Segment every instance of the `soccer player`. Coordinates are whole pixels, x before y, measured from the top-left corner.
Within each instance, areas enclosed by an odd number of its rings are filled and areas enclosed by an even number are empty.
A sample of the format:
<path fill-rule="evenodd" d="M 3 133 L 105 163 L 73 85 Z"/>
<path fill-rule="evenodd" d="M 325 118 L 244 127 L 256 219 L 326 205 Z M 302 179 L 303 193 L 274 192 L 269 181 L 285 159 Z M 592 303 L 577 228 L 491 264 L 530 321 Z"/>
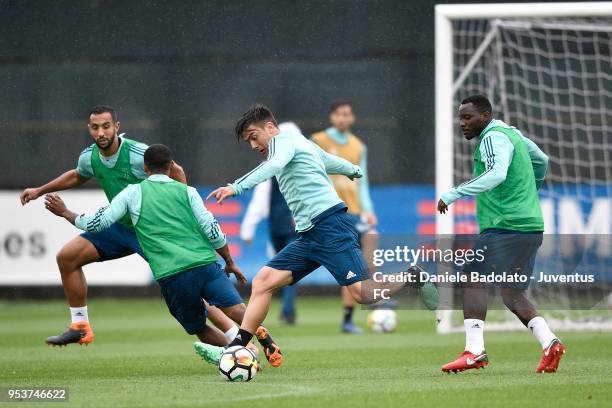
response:
<path fill-rule="evenodd" d="M 127 216 L 133 225 L 136 236 L 150 266 L 155 280 L 160 284 L 162 293 L 170 312 L 189 334 L 196 334 L 200 340 L 219 345 L 225 345 L 228 341 L 221 331 L 206 324 L 206 307 L 202 299 L 219 308 L 239 324 L 242 320 L 245 310 L 242 300 L 228 276 L 233 273 L 241 283 L 246 283 L 246 279 L 231 257 L 225 237 L 213 216 L 206 208 L 196 189 L 169 177 L 174 166 L 170 150 L 165 145 L 152 145 L 144 152 L 144 166 L 148 178 L 140 183 L 130 184 L 113 198 L 109 206 L 101 208 L 93 215 L 79 215 L 69 210 L 59 196 L 49 193 L 45 199 L 45 207 L 54 214 L 64 218 L 78 228 L 93 233 L 111 229 L 115 223 Z M 272 339 L 268 335 L 259 339 L 265 350 Z M 218 264 L 215 252 L 223 258 L 226 264 L 224 272 Z M 267 332 L 265 328 L 259 327 L 260 331 Z"/>
<path fill-rule="evenodd" d="M 247 244 L 251 244 L 258 223 L 264 218 L 268 218 L 268 230 L 271 244 L 275 254 L 279 252 L 297 237 L 291 213 L 279 189 L 278 182 L 274 176 L 268 180 L 256 186 L 241 225 L 240 236 Z M 281 323 L 295 326 L 296 320 L 295 298 L 297 289 L 295 285 L 289 285 L 281 288 L 282 304 L 280 319 Z M 279 123 L 279 131 L 291 131 L 301 134 L 299 127 L 293 122 Z"/>
<path fill-rule="evenodd" d="M 473 95 L 462 100 L 459 110 L 459 122 L 466 140 L 478 138 L 478 143 L 474 153 L 474 178 L 443 194 L 438 202 L 437 209 L 443 215 L 451 204 L 461 197 L 476 196 L 478 221 L 480 234 L 475 247 L 484 250 L 484 260 L 467 265 L 465 271 L 473 271 L 483 274 L 516 272 L 528 277 L 532 274 L 537 251 L 541 244 L 544 227 L 537 189 L 542 185 L 547 170 L 548 158 L 535 143 L 523 136 L 519 130 L 493 118 L 491 104 L 485 96 Z M 487 309 L 488 290 L 476 281 L 464 286 L 464 321 L 466 333 L 466 350 L 455 360 L 441 367 L 444 372 L 456 372 L 489 365 L 484 343 L 484 328 Z M 565 348 L 526 296 L 525 292 L 529 284 L 529 278 L 526 284 L 503 284 L 501 290 L 501 295 L 505 304 L 537 338 L 544 350 L 536 372 L 556 372 Z"/>
<path fill-rule="evenodd" d="M 252 283 L 252 292 L 240 330 L 230 346 L 248 344 L 257 328 L 266 317 L 273 292 L 281 287 L 295 283 L 323 264 L 341 286 L 347 286 L 350 294 L 358 303 L 373 303 L 378 300 L 373 294 L 374 288 L 388 289 L 390 294 L 404 287 L 407 283 L 374 283 L 370 277 L 368 268 L 362 256 L 354 224 L 346 212 L 346 205 L 339 197 L 326 174 L 340 174 L 352 179 L 362 177 L 362 171 L 360 167 L 336 156 L 329 154 L 300 134 L 289 132 L 280 132 L 273 114 L 267 107 L 258 104 L 250 108 L 237 123 L 235 129 L 236 137 L 249 143 L 251 148 L 268 158 L 265 162 L 227 186 L 218 188 L 209 194 L 208 198 L 213 197 L 221 204 L 225 199 L 239 194 L 274 176 L 295 220 L 298 238 L 288 245 L 265 265 L 257 274 Z M 222 349 L 202 343 L 196 349 L 202 355 L 210 355 L 213 359 L 222 353 Z M 278 349 L 274 354 L 280 356 Z"/>
<path fill-rule="evenodd" d="M 77 168 L 66 172 L 43 186 L 35 188 L 27 188 L 19 195 L 22 205 L 45 194 L 77 187 L 96 177 L 110 202 L 122 190 L 130 184 L 136 184 L 147 178 L 143 158 L 147 145 L 126 138 L 124 134 L 119 134 L 120 126 L 116 112 L 112 107 L 100 105 L 91 109 L 89 116 L 88 130 L 95 143 L 83 151 L 79 157 Z M 64 246 L 57 255 L 57 261 L 65 293 L 70 307 L 71 319 L 70 329 L 59 335 L 47 338 L 46 343 L 53 345 L 66 345 L 71 343 L 86 344 L 93 342 L 94 333 L 89 323 L 87 303 L 87 286 L 82 267 L 93 262 L 100 262 L 124 257 L 136 253 L 145 258 L 138 243 L 129 217 L 125 217 L 105 231 L 98 233 L 87 232 L 75 238 Z M 237 330 L 231 321 L 220 311 L 211 307 L 211 319 L 231 337 Z M 170 172 L 170 177 L 185 184 L 186 178 L 183 169 L 173 162 Z"/>

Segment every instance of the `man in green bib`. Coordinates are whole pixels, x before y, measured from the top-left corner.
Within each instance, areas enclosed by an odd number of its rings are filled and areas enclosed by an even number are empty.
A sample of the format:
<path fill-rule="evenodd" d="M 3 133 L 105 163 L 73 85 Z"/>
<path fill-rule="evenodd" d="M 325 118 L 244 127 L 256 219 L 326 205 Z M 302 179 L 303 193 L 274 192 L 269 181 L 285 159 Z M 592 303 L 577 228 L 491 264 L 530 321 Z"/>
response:
<path fill-rule="evenodd" d="M 23 205 L 45 194 L 78 187 L 92 178 L 97 179 L 110 202 L 119 192 L 129 185 L 136 184 L 147 178 L 144 166 L 144 154 L 148 145 L 131 140 L 119 133 L 120 127 L 116 112 L 112 107 L 100 105 L 91 109 L 89 116 L 88 131 L 95 142 L 80 154 L 77 167 L 66 172 L 43 186 L 35 188 L 26 188 L 19 197 Z M 87 303 L 87 286 L 82 267 L 93 262 L 101 262 L 124 257 L 136 253 L 145 258 L 134 231 L 130 218 L 126 216 L 106 230 L 96 233 L 86 232 L 67 243 L 56 255 L 64 289 L 70 307 L 71 324 L 69 329 L 59 335 L 47 338 L 47 344 L 63 346 L 71 343 L 88 344 L 94 340 L 94 334 L 89 322 Z M 237 332 L 237 328 L 221 311 L 211 308 L 211 318 L 226 334 L 231 339 Z M 169 174 L 172 179 L 186 183 L 186 178 L 182 168 L 173 162 Z"/>
<path fill-rule="evenodd" d="M 468 369 L 483 368 L 489 364 L 484 345 L 484 322 L 487 310 L 488 290 L 480 280 L 482 275 L 516 276 L 520 281 L 510 280 L 501 284 L 501 295 L 504 303 L 534 335 L 541 344 L 543 352 L 536 372 L 556 372 L 565 347 L 549 328 L 546 322 L 526 296 L 526 291 L 532 276 L 537 251 L 541 244 L 544 226 L 538 193 L 547 171 L 548 158 L 533 141 L 523 136 L 519 130 L 493 118 L 491 102 L 483 95 L 473 95 L 463 100 L 459 108 L 459 122 L 466 140 L 477 138 L 478 143 L 474 153 L 474 178 L 443 194 L 438 203 L 438 211 L 443 214 L 447 211 L 448 206 L 461 197 L 476 196 L 477 216 L 480 232 L 474 249 L 483 251 L 483 259 L 464 266 L 464 271 L 471 281 L 463 286 L 463 306 L 466 335 L 466 349 L 457 359 L 443 366 L 442 372 L 459 372 Z"/>
<path fill-rule="evenodd" d="M 144 168 L 149 177 L 140 183 L 127 186 L 112 199 L 110 206 L 100 209 L 93 215 L 79 215 L 67 209 L 60 197 L 54 194 L 48 194 L 45 199 L 45 207 L 53 213 L 66 219 L 80 229 L 95 233 L 111 228 L 118 221 L 127 219 L 134 227 L 136 236 L 152 270 L 154 278 L 161 286 L 162 294 L 171 313 L 189 334 L 196 334 L 201 341 L 223 346 L 229 341 L 219 329 L 206 325 L 206 306 L 202 299 L 220 309 L 234 320 L 240 324 L 246 308 L 240 296 L 228 277 L 232 272 L 241 283 L 246 283 L 246 279 L 231 257 L 225 237 L 213 215 L 208 211 L 196 189 L 176 181 L 169 177 L 173 164 L 170 150 L 165 145 L 151 145 L 144 154 Z M 217 261 L 217 253 L 223 258 L 226 264 L 224 272 Z M 271 338 L 268 334 L 265 338 L 257 338 L 265 348 Z"/>

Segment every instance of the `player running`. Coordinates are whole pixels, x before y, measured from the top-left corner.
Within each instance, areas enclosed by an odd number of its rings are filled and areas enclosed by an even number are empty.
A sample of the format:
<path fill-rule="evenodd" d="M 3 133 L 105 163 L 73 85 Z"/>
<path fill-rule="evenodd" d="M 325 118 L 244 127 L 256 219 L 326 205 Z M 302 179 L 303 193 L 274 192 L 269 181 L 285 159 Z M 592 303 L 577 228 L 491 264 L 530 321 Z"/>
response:
<path fill-rule="evenodd" d="M 463 99 L 459 108 L 459 120 L 464 136 L 468 141 L 478 136 L 478 143 L 474 153 L 474 178 L 443 194 L 438 203 L 438 211 L 443 214 L 454 201 L 464 196 L 477 196 L 477 216 L 480 232 L 476 247 L 485 250 L 484 261 L 466 265 L 465 271 L 474 271 L 484 274 L 507 272 L 516 272 L 528 277 L 532 274 L 537 251 L 542 242 L 544 225 L 537 191 L 542 184 L 547 170 L 548 158 L 535 143 L 523 136 L 518 129 L 492 118 L 492 107 L 488 99 L 480 94 Z M 488 366 L 488 358 L 484 344 L 484 322 L 487 312 L 488 290 L 482 284 L 472 283 L 464 286 L 463 305 L 466 340 L 465 351 L 455 360 L 443 366 L 442 372 L 455 372 Z M 544 350 L 536 372 L 555 372 L 566 349 L 525 295 L 530 279 L 524 284 L 506 284 L 502 286 L 501 293 L 504 303 L 536 337 Z"/>
<path fill-rule="evenodd" d="M 360 303 L 373 303 L 379 300 L 372 295 L 374 287 L 388 289 L 390 294 L 404 287 L 406 283 L 374 283 L 370 278 L 368 268 L 362 256 L 357 232 L 351 219 L 347 216 L 345 203 L 339 198 L 326 174 L 340 174 L 352 179 L 362 177 L 362 171 L 360 167 L 336 156 L 330 155 L 299 133 L 280 132 L 272 112 L 264 105 L 255 105 L 248 110 L 237 123 L 235 129 L 236 137 L 249 143 L 252 149 L 266 156 L 267 160 L 233 183 L 215 190 L 207 198 L 214 197 L 221 204 L 225 199 L 240 194 L 275 175 L 295 221 L 298 238 L 283 249 L 258 272 L 252 283 L 252 292 L 240 330 L 230 346 L 248 344 L 257 328 L 266 317 L 273 292 L 281 287 L 295 283 L 323 264 L 341 286 L 346 286 L 354 299 Z M 223 348 L 200 343 L 195 346 L 200 355 L 219 356 Z M 282 359 L 278 348 L 275 353 Z"/>
<path fill-rule="evenodd" d="M 208 211 L 196 189 L 176 181 L 169 177 L 173 167 L 173 162 L 170 150 L 165 145 L 151 145 L 144 154 L 144 166 L 148 178 L 140 183 L 129 185 L 115 196 L 108 207 L 101 208 L 93 215 L 79 215 L 69 210 L 59 196 L 49 193 L 45 199 L 45 207 L 54 214 L 64 218 L 78 228 L 91 233 L 97 233 L 113 228 L 114 224 L 127 216 L 134 227 L 135 234 L 150 266 L 155 280 L 159 283 L 164 298 L 170 312 L 189 334 L 196 334 L 200 340 L 222 346 L 229 342 L 221 331 L 206 324 L 207 309 L 202 299 L 217 307 L 239 324 L 242 320 L 246 308 L 240 296 L 228 277 L 232 272 L 241 283 L 246 283 L 246 279 L 231 257 L 225 237 L 213 215 Z M 268 334 L 259 338 L 265 351 L 272 341 Z M 225 273 L 218 262 L 215 252 L 225 260 Z M 267 332 L 261 326 L 260 331 Z"/>
<path fill-rule="evenodd" d="M 89 115 L 88 130 L 95 143 L 83 151 L 79 156 L 77 168 L 66 172 L 43 186 L 35 188 L 27 188 L 19 195 L 22 205 L 45 194 L 78 187 L 92 178 L 97 178 L 109 201 L 129 185 L 139 183 L 147 177 L 144 167 L 143 155 L 148 145 L 131 140 L 119 134 L 120 126 L 115 110 L 111 107 L 99 105 L 93 108 Z M 87 303 L 87 286 L 82 267 L 93 262 L 101 262 L 124 257 L 136 253 L 145 258 L 136 238 L 130 218 L 126 216 L 105 231 L 98 233 L 85 232 L 66 244 L 57 255 L 57 261 L 65 293 L 70 307 L 71 325 L 67 331 L 57 336 L 52 336 L 46 339 L 47 344 L 61 346 L 73 343 L 88 344 L 94 341 L 94 333 L 89 323 Z M 231 338 L 237 333 L 237 329 L 223 313 L 215 308 L 211 308 L 211 320 Z M 173 162 L 169 175 L 176 180 L 186 184 L 186 178 L 182 168 Z"/>
<path fill-rule="evenodd" d="M 369 191 L 369 185 L 367 173 L 367 147 L 359 138 L 352 133 L 351 129 L 355 122 L 355 116 L 351 102 L 342 100 L 331 103 L 330 111 L 330 121 L 332 126 L 322 131 L 313 134 L 311 140 L 328 153 L 338 156 L 360 167 L 364 175 L 358 180 L 352 181 L 341 175 L 329 175 L 337 194 L 347 206 L 347 215 L 352 221 L 359 235 L 359 241 L 371 271 L 375 270 L 372 261 L 372 254 L 378 243 L 378 235 L 376 229 L 377 221 Z M 358 334 L 364 332 L 361 328 L 355 325 L 352 318 L 354 307 L 356 303 L 346 287 L 342 287 L 342 296 L 344 308 L 344 314 L 341 329 L 344 333 Z M 434 311 L 437 307 L 437 292 L 432 283 L 426 283 L 418 288 L 426 307 Z"/>

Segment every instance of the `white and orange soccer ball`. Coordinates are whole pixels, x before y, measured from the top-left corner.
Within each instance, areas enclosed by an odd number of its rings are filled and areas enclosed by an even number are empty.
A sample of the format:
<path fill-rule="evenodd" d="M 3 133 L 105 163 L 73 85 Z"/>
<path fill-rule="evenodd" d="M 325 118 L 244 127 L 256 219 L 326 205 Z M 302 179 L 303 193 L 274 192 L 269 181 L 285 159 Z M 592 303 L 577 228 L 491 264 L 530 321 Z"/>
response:
<path fill-rule="evenodd" d="M 252 380 L 257 373 L 259 365 L 259 361 L 257 357 L 252 351 L 245 347 L 241 346 L 233 346 L 224 351 L 219 361 L 219 370 L 221 377 L 228 381 L 237 382 L 244 382 Z"/>
<path fill-rule="evenodd" d="M 397 317 L 395 311 L 387 309 L 374 309 L 368 316 L 368 326 L 373 332 L 380 333 L 387 333 L 392 332 L 396 329 L 397 323 Z"/>

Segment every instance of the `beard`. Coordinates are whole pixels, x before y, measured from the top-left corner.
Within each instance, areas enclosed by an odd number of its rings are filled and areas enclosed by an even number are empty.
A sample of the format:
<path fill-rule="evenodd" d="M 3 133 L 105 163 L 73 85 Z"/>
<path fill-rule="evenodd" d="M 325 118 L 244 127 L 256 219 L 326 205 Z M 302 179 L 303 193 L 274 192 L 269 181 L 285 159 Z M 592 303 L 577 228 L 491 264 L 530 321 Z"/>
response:
<path fill-rule="evenodd" d="M 103 137 L 95 140 L 95 142 L 99 149 L 105 151 L 109 149 L 113 144 L 117 134 L 113 134 L 110 138 Z M 106 142 L 105 146 L 101 146 L 101 142 Z"/>

